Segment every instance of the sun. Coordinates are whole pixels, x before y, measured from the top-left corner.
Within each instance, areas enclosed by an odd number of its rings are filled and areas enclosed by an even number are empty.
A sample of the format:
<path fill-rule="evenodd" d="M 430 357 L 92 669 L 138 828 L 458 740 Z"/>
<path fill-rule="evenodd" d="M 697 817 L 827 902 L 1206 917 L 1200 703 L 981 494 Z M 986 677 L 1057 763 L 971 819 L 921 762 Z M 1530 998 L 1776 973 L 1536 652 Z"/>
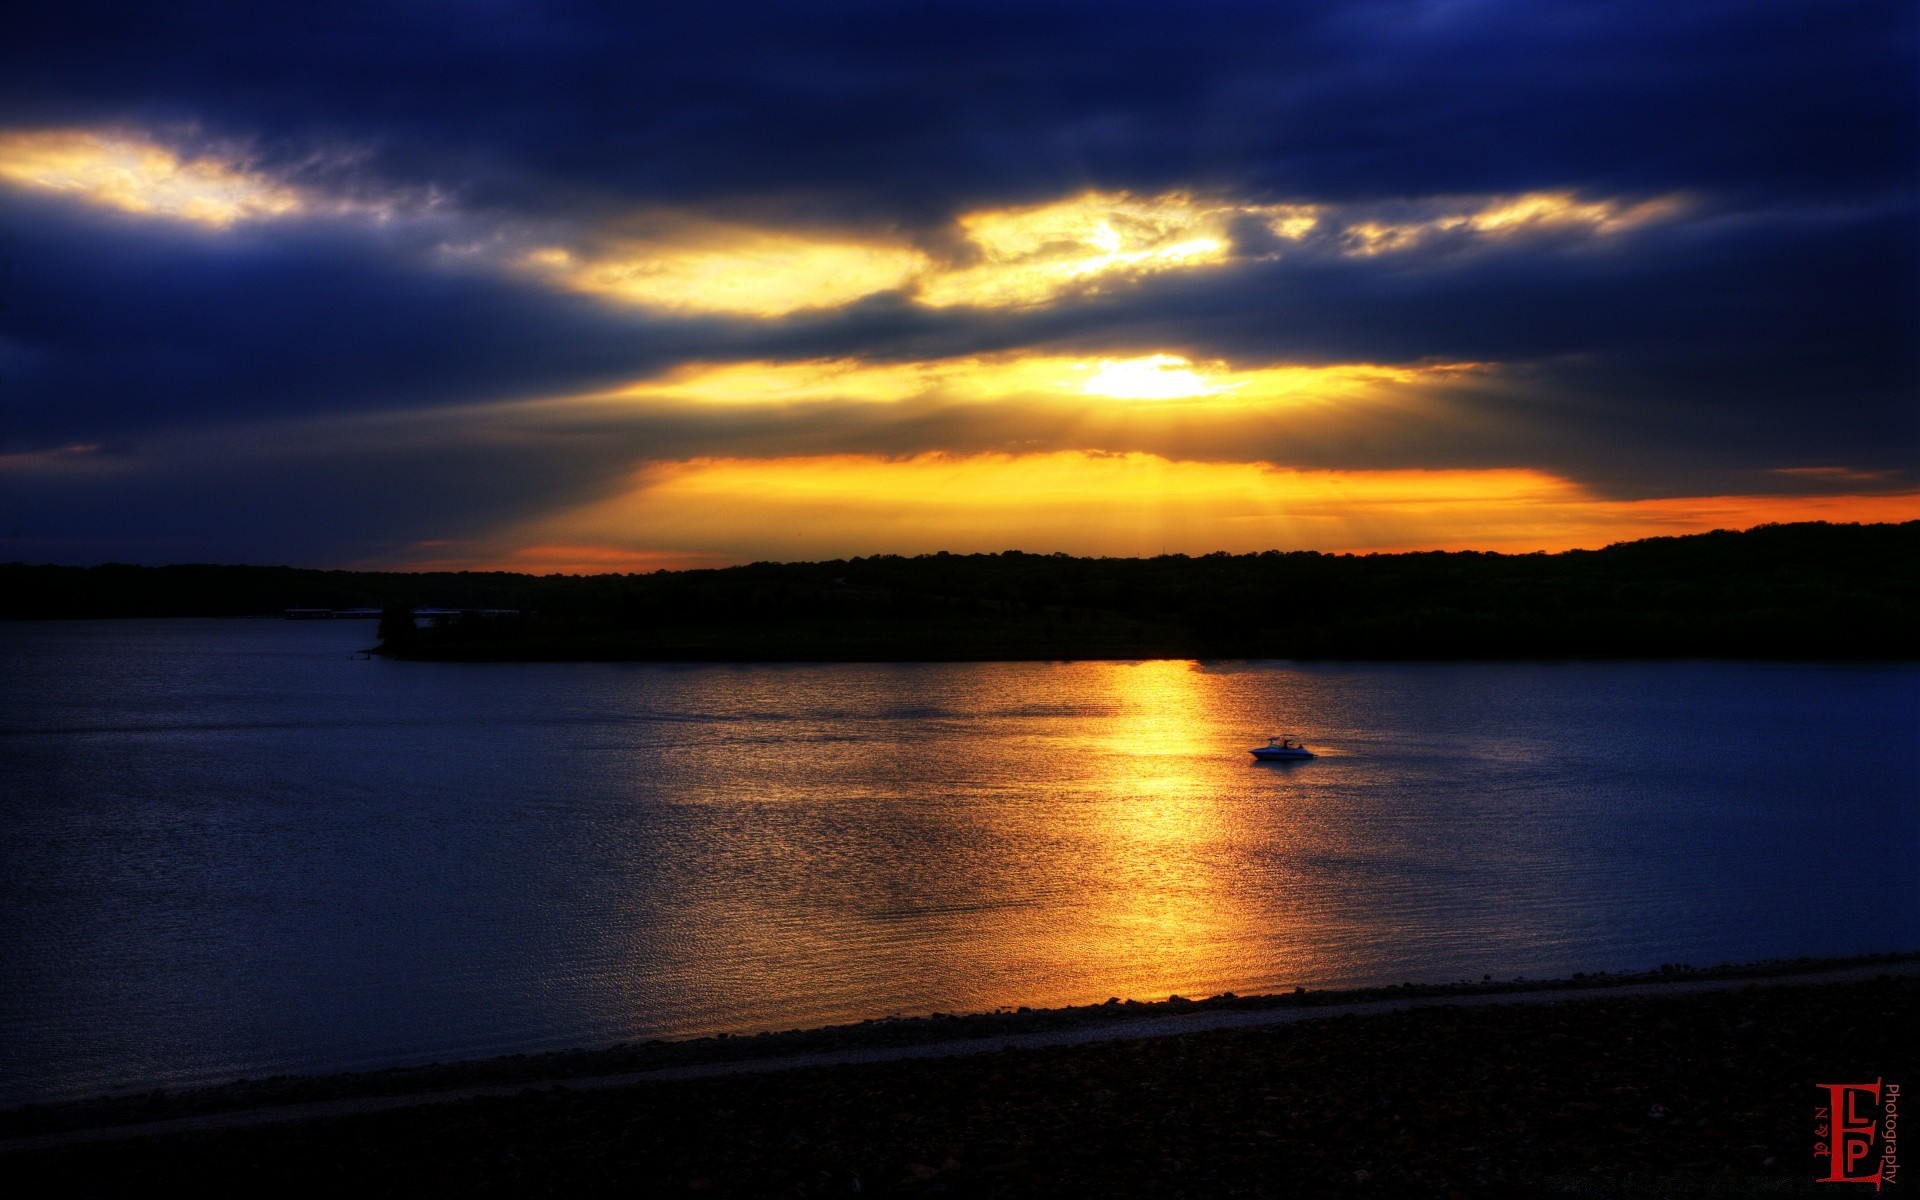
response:
<path fill-rule="evenodd" d="M 1119 399 L 1142 400 L 1161 400 L 1213 395 L 1232 389 L 1238 384 L 1210 381 L 1193 369 L 1190 361 L 1177 355 L 1156 354 L 1138 358 L 1119 360 L 1101 360 L 1091 365 L 1096 372 L 1081 385 L 1081 390 L 1090 395 Z"/>

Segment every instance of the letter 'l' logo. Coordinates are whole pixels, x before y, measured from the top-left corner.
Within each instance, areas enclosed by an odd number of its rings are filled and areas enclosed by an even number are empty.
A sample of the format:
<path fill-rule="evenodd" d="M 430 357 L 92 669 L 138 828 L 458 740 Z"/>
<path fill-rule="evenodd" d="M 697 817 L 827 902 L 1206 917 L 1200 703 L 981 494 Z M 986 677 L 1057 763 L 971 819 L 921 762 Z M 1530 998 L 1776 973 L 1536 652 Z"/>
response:
<path fill-rule="evenodd" d="M 1870 1084 L 1816 1084 L 1826 1091 L 1830 1099 L 1832 1149 L 1828 1162 L 1829 1173 L 1818 1181 L 1841 1183 L 1872 1183 L 1878 1192 L 1882 1179 L 1882 1168 L 1877 1158 L 1871 1174 L 1855 1174 L 1857 1163 L 1870 1157 L 1877 1129 L 1877 1120 L 1880 1103 L 1881 1081 L 1876 1080 Z"/>

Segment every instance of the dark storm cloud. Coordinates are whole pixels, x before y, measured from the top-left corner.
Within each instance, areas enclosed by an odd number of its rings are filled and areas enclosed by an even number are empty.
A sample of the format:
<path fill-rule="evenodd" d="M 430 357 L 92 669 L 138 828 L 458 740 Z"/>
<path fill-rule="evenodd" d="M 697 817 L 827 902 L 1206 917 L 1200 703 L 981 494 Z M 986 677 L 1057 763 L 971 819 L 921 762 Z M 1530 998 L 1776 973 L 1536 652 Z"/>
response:
<path fill-rule="evenodd" d="M 70 220 L 17 205 L 0 208 L 13 242 L 6 336 L 15 353 L 4 389 L 0 445 L 17 451 L 73 438 L 112 441 L 141 431 L 235 417 L 506 396 L 646 360 L 645 350 L 612 354 L 610 343 L 632 339 L 591 308 L 464 273 L 421 271 L 409 258 L 393 263 L 378 244 L 325 232 L 211 233 L 89 214 Z"/>
<path fill-rule="evenodd" d="M 592 195 L 709 200 L 798 192 L 881 213 L 1055 195 L 1089 185 L 1153 188 L 1199 184 L 1337 197 L 1519 189 L 1547 180 L 1626 191 L 1688 187 L 1804 197 L 1906 186 L 1911 135 L 1912 6 L 1892 2 L 1509 2 L 1152 4 L 1058 3 L 719 5 L 575 5 L 445 2 L 311 6 L 39 4 L 11 20 L 0 101 L 9 123 L 80 123 L 129 118 L 194 122 L 301 154 L 317 135 L 368 145 L 386 178 L 471 183 L 476 199 L 575 204 Z"/>

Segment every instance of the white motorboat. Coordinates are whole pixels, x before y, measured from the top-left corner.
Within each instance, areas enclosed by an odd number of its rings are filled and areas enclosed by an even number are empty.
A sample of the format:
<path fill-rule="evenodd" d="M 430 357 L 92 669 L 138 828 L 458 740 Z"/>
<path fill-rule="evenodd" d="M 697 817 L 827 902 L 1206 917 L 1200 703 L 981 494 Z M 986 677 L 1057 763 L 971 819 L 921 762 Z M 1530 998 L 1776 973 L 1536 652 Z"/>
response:
<path fill-rule="evenodd" d="M 1289 761 L 1315 758 L 1317 756 L 1301 744 L 1287 737 L 1275 737 L 1269 739 L 1267 745 L 1249 751 L 1257 761 Z"/>

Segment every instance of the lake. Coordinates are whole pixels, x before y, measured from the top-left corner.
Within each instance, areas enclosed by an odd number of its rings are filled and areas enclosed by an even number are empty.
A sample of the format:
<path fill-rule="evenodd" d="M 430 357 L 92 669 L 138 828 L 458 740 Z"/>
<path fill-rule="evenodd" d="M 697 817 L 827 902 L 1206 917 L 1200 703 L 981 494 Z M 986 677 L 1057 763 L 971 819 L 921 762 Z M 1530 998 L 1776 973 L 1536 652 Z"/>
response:
<path fill-rule="evenodd" d="M 1126 663 L 707 665 L 398 663 L 360 658 L 370 622 L 180 621 L 0 623 L 0 1102 L 732 1031 L 744 1033 L 900 1014 L 1523 975 L 1919 948 L 1920 668 L 1910 665 L 1675 663 L 1440 664 Z M 1255 765 L 1246 750 L 1283 732 L 1322 752 L 1310 763 Z"/>

